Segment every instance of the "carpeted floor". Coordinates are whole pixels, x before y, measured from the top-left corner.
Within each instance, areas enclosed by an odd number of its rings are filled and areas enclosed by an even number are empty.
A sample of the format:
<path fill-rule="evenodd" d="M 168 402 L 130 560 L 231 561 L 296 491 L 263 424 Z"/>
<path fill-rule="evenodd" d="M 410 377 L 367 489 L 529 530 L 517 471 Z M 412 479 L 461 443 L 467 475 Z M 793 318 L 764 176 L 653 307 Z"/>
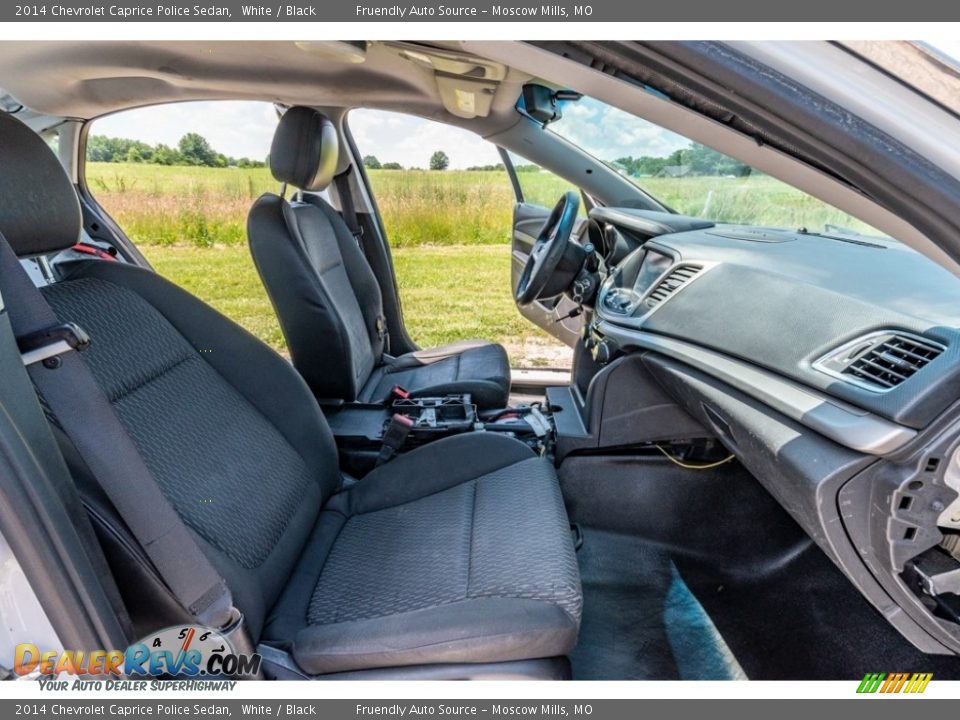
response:
<path fill-rule="evenodd" d="M 584 593 L 584 612 L 579 643 L 571 657 L 574 677 L 580 679 L 727 679 L 742 677 L 742 673 L 723 643 L 712 624 L 677 572 L 668 554 L 645 541 L 626 535 L 587 529 L 579 555 Z"/>
<path fill-rule="evenodd" d="M 571 657 L 575 679 L 717 679 L 744 676 L 754 679 L 860 679 L 868 672 L 931 672 L 939 679 L 960 679 L 960 658 L 922 654 L 906 641 L 866 600 L 754 479 L 737 465 L 691 474 L 656 460 L 593 457 L 564 462 L 560 473 L 572 520 L 582 524 L 584 543 L 578 555 L 584 588 L 584 612 L 579 643 Z"/>

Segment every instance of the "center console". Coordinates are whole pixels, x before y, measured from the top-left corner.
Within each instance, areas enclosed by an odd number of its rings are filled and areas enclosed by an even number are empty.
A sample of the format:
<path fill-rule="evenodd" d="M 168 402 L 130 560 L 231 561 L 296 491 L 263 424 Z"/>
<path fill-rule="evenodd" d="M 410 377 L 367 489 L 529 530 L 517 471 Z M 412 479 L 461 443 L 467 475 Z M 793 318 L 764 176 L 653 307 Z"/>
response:
<path fill-rule="evenodd" d="M 457 394 L 432 397 L 411 397 L 401 394 L 382 404 L 349 403 L 325 408 L 324 412 L 339 449 L 342 470 L 356 477 L 362 477 L 385 458 L 397 451 L 405 451 L 438 439 L 465 432 L 494 432 L 507 434 L 527 444 L 539 454 L 547 453 L 553 440 L 554 429 L 550 413 L 538 404 L 534 404 L 481 412 L 477 408 L 469 394 Z M 385 453 L 385 444 L 390 450 Z"/>

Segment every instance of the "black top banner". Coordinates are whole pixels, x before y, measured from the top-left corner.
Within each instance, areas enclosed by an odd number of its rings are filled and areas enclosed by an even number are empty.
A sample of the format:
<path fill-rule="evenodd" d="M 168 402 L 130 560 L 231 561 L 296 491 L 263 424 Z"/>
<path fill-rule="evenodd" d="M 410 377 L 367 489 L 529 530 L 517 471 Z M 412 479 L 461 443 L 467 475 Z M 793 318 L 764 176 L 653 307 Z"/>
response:
<path fill-rule="evenodd" d="M 321 0 L 285 2 L 246 0 L 218 0 L 150 2 L 133 0 L 63 0 L 59 2 L 3 4 L 0 8 L 0 22 L 304 22 L 537 22 L 748 22 L 752 21 L 783 22 L 817 21 L 848 22 L 879 21 L 907 22 L 928 21 L 944 22 L 960 19 L 960 3 L 945 3 L 941 0 L 914 0 L 908 4 L 892 0 L 850 1 L 812 0 L 802 3 L 772 3 L 767 0 L 681 0 L 677 2 L 640 2 L 636 0 L 591 0 L 587 2 L 548 4 L 525 2 L 500 3 L 487 0 L 420 0 L 413 2 L 382 2 L 367 0 Z"/>

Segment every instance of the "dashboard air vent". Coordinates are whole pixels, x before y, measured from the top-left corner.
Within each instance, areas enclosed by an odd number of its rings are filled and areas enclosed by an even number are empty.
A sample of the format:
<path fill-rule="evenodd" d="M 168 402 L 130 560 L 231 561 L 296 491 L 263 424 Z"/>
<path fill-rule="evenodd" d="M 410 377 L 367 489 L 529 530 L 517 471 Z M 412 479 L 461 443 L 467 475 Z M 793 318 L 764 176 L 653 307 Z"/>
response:
<path fill-rule="evenodd" d="M 934 342 L 910 335 L 886 332 L 874 334 L 848 344 L 818 361 L 815 366 L 826 372 L 869 389 L 883 391 L 897 387 L 939 356 L 944 351 L 944 347 Z"/>
<path fill-rule="evenodd" d="M 680 265 L 671 270 L 653 289 L 644 301 L 650 309 L 658 306 L 677 290 L 687 283 L 702 270 L 702 266 L 692 265 Z"/>

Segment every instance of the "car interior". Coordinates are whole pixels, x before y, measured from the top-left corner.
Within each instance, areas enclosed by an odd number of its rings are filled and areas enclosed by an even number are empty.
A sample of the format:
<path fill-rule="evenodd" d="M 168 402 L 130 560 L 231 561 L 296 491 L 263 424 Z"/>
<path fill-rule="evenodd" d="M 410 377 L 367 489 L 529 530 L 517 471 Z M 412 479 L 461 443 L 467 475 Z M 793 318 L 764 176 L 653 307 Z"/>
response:
<path fill-rule="evenodd" d="M 62 642 L 122 647 L 161 628 L 191 622 L 219 628 L 234 645 L 261 654 L 263 679 L 532 679 L 621 680 L 848 679 L 886 668 L 960 679 L 960 440 L 956 401 L 960 386 L 960 280 L 927 247 L 931 239 L 839 176 L 770 142 L 743 142 L 741 127 L 707 121 L 706 95 L 690 100 L 651 58 L 588 57 L 585 46 L 446 43 L 262 43 L 150 42 L 0 42 L 0 340 L 0 476 L 7 477 L 0 528 Z M 407 332 L 389 241 L 347 117 L 355 106 L 398 111 L 459 126 L 560 176 L 574 187 L 547 209 L 517 198 L 511 228 L 510 289 L 522 317 L 574 346 L 568 383 L 522 381 L 502 345 L 480 339 L 420 349 Z M 163 103 L 220 99 L 272 101 L 280 115 L 268 161 L 278 190 L 258 197 L 247 215 L 248 248 L 290 351 L 290 360 L 155 271 L 88 189 L 84 176 L 84 145 L 91 121 L 113 112 Z M 601 97 L 760 167 L 890 233 L 866 236 L 843 228 L 765 227 L 684 215 L 546 127 L 583 94 Z"/>

